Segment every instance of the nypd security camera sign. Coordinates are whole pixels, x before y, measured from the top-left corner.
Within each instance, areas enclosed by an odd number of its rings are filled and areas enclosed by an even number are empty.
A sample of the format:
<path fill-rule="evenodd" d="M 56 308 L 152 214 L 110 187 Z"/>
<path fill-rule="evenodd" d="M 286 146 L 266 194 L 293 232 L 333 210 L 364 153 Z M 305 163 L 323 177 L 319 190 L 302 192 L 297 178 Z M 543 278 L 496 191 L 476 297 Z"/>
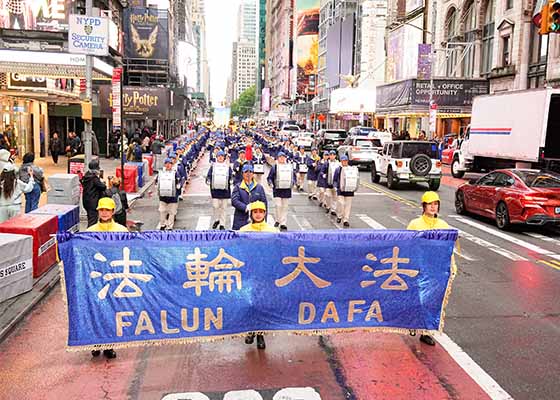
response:
<path fill-rule="evenodd" d="M 93 17 L 81 15 L 70 15 L 69 26 L 68 47 L 70 53 L 102 56 L 109 54 L 108 47 L 108 32 L 109 32 L 107 19 L 103 17 Z"/>

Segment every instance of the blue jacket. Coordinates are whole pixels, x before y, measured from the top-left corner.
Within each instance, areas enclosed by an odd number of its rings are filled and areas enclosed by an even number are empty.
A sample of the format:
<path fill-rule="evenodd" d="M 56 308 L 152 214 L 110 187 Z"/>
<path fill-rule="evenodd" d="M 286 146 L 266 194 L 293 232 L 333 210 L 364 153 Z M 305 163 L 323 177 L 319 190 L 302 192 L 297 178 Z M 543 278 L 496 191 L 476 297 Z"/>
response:
<path fill-rule="evenodd" d="M 234 185 L 238 185 L 243 179 L 243 175 L 242 170 L 243 166 L 247 163 L 247 161 L 241 162 L 240 160 L 236 160 L 233 164 L 233 181 Z"/>
<path fill-rule="evenodd" d="M 230 184 L 231 186 L 232 172 L 230 167 L 228 174 L 228 185 L 227 189 L 210 189 L 211 197 L 215 199 L 227 199 L 231 197 L 231 193 Z M 211 166 L 208 171 L 208 173 L 206 179 L 206 184 L 211 185 L 213 170 L 213 166 Z"/>
<path fill-rule="evenodd" d="M 251 190 L 243 180 L 240 184 L 234 187 L 231 197 L 231 203 L 235 209 L 232 230 L 238 230 L 249 222 L 249 214 L 246 207 L 252 202 L 257 201 L 262 201 L 267 205 L 266 195 L 263 186 L 253 181 L 253 186 Z"/>
<path fill-rule="evenodd" d="M 275 187 L 276 175 L 276 165 L 274 165 L 270 170 L 267 179 L 268 183 L 273 189 L 273 197 L 278 198 L 291 198 L 292 196 L 292 192 L 291 185 L 289 189 L 276 189 Z M 295 173 L 293 173 L 292 180 L 292 186 L 295 181 Z"/>
<path fill-rule="evenodd" d="M 337 190 L 337 195 L 339 196 L 348 197 L 352 197 L 354 196 L 354 192 L 345 192 L 341 191 L 340 186 L 340 177 L 342 169 L 342 166 L 339 166 L 336 170 L 333 177 L 333 185 Z"/>
<path fill-rule="evenodd" d="M 317 181 L 318 179 L 319 171 L 318 173 L 319 168 L 319 164 L 320 158 L 316 161 L 313 160 L 311 156 L 307 156 L 306 159 L 306 164 L 308 168 L 307 176 L 308 180 L 313 181 Z"/>
<path fill-rule="evenodd" d="M 318 165 L 317 169 L 318 173 L 317 185 L 321 188 L 327 188 L 328 186 L 328 162 L 323 160 L 321 160 Z"/>

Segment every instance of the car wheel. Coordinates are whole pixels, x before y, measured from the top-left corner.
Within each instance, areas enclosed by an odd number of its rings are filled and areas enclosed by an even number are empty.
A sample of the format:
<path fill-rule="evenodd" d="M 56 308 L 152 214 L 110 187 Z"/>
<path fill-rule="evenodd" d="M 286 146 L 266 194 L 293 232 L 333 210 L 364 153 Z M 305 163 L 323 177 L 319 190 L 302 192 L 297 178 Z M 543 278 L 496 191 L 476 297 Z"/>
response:
<path fill-rule="evenodd" d="M 452 162 L 451 167 L 451 172 L 453 177 L 456 178 L 463 178 L 465 171 L 459 171 L 459 161 L 458 159 L 454 159 Z"/>
<path fill-rule="evenodd" d="M 398 182 L 396 177 L 394 176 L 392 168 L 389 168 L 387 172 L 387 187 L 390 189 L 396 189 L 397 182 Z"/>
<path fill-rule="evenodd" d="M 379 183 L 380 179 L 380 177 L 377 173 L 376 167 L 374 161 L 371 165 L 371 179 L 372 183 Z"/>
<path fill-rule="evenodd" d="M 457 191 L 455 197 L 455 209 L 457 214 L 462 215 L 467 213 L 465 212 L 467 212 L 465 203 L 464 194 L 462 191 Z"/>
<path fill-rule="evenodd" d="M 441 182 L 441 180 L 439 179 L 430 179 L 429 182 L 429 189 L 432 191 L 436 191 L 439 189 Z"/>
<path fill-rule="evenodd" d="M 509 228 L 511 224 L 510 225 L 510 221 L 509 212 L 507 206 L 504 202 L 500 202 L 497 206 L 496 211 L 496 223 L 498 228 L 504 230 Z"/>
<path fill-rule="evenodd" d="M 430 158 L 424 154 L 417 154 L 412 157 L 409 163 L 409 167 L 412 173 L 418 176 L 422 176 L 423 177 L 428 175 L 432 167 L 432 163 Z"/>

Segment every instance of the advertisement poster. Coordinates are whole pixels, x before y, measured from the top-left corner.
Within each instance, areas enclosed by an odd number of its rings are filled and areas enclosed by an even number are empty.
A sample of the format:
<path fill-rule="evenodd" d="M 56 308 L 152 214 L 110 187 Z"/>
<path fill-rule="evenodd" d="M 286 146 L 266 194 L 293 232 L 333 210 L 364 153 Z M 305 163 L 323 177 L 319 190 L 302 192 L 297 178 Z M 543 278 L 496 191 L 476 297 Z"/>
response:
<path fill-rule="evenodd" d="M 167 11 L 153 8 L 129 8 L 125 10 L 124 26 L 126 47 L 125 50 L 125 56 L 129 58 L 168 60 L 168 24 Z"/>
<path fill-rule="evenodd" d="M 318 60 L 318 38 L 319 16 L 320 3 L 319 0 L 297 0 L 296 15 L 296 53 L 295 53 L 297 68 L 297 93 L 300 95 L 316 95 L 315 80 L 310 80 L 310 76 L 317 74 Z"/>
<path fill-rule="evenodd" d="M 167 114 L 170 107 L 170 101 L 169 103 L 170 94 L 169 90 L 165 88 L 145 87 L 139 87 L 128 86 L 123 87 L 122 102 L 122 112 L 125 117 L 133 118 L 136 117 L 142 119 L 146 118 L 159 119 L 163 119 L 167 118 Z"/>
<path fill-rule="evenodd" d="M 72 11 L 73 1 L 69 0 L 0 0 L 0 28 L 23 30 L 52 31 L 64 31 L 68 30 L 68 20 L 70 11 Z"/>
<path fill-rule="evenodd" d="M 68 52 L 75 54 L 81 54 L 103 56 L 109 54 L 108 40 L 109 34 L 108 18 L 98 17 L 92 17 L 81 15 L 71 15 L 69 25 Z"/>
<path fill-rule="evenodd" d="M 432 71 L 431 64 L 431 53 L 432 53 L 430 44 L 418 44 L 418 64 L 417 75 L 418 79 L 425 80 L 430 79 Z"/>
<path fill-rule="evenodd" d="M 121 102 L 121 86 L 122 68 L 113 68 L 112 85 L 112 104 L 113 126 L 114 129 L 120 129 L 122 125 L 121 111 L 122 107 Z"/>

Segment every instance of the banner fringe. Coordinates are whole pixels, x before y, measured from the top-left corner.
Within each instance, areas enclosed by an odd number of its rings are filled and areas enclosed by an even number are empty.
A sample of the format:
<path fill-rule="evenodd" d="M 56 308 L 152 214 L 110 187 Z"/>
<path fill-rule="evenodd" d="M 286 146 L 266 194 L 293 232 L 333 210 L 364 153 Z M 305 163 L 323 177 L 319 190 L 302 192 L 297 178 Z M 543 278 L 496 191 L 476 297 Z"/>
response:
<path fill-rule="evenodd" d="M 127 349 L 137 347 L 176 345 L 184 345 L 221 342 L 230 339 L 242 339 L 251 333 L 269 336 L 276 336 L 279 334 L 285 334 L 297 336 L 326 336 L 336 334 L 360 332 L 367 333 L 393 333 L 397 334 L 408 335 L 413 332 L 418 335 L 428 334 L 432 334 L 439 331 L 420 329 L 399 328 L 389 327 L 373 327 L 369 328 L 347 328 L 314 330 L 293 330 L 246 332 L 219 336 L 213 336 L 171 339 L 162 339 L 154 340 L 134 341 L 122 343 L 112 343 L 78 346 L 66 346 L 66 352 L 74 352 L 115 349 Z"/>

